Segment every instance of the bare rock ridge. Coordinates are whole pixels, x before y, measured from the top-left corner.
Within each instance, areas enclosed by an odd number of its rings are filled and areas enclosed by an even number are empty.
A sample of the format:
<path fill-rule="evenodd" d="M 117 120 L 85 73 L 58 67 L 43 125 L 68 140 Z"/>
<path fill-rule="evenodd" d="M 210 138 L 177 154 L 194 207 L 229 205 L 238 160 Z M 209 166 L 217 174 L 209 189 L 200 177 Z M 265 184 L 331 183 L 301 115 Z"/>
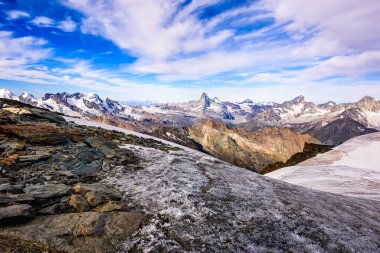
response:
<path fill-rule="evenodd" d="M 378 252 L 380 248 L 380 217 L 380 202 L 321 192 L 281 182 L 232 165 L 195 150 L 172 146 L 136 133 L 126 134 L 127 129 L 112 127 L 113 131 L 105 130 L 110 126 L 98 124 L 104 128 L 89 127 L 93 122 L 77 119 L 82 125 L 66 122 L 61 115 L 6 99 L 0 100 L 0 252 L 186 252 L 290 252 Z M 223 126 L 208 122 L 214 128 L 222 130 Z M 23 131 L 21 127 L 28 127 L 28 131 Z M 229 130 L 231 134 L 238 130 Z"/>
<path fill-rule="evenodd" d="M 314 155 L 324 151 L 323 147 L 318 140 L 306 134 L 299 134 L 289 129 L 273 128 L 266 128 L 257 130 L 253 132 L 209 120 L 205 120 L 189 128 L 163 127 L 158 128 L 148 134 L 180 144 L 206 153 L 238 166 L 260 173 L 264 173 L 263 169 L 277 162 L 276 169 L 285 166 L 287 161 L 294 155 L 298 153 L 298 158 L 292 161 L 302 161 L 301 157 L 310 158 L 312 153 Z M 313 152 L 310 152 L 310 147 L 305 151 L 309 154 L 302 155 L 306 143 L 314 144 Z"/>
<path fill-rule="evenodd" d="M 189 129 L 189 134 L 192 139 L 201 144 L 204 150 L 210 154 L 223 160 L 227 161 L 240 167 L 246 168 L 260 173 L 265 166 L 278 162 L 286 162 L 292 155 L 303 151 L 305 143 L 311 143 L 320 144 L 320 142 L 308 135 L 302 135 L 292 131 L 290 129 L 268 128 L 260 129 L 254 132 L 248 131 L 234 127 L 230 127 L 210 120 L 207 120 L 194 126 Z"/>

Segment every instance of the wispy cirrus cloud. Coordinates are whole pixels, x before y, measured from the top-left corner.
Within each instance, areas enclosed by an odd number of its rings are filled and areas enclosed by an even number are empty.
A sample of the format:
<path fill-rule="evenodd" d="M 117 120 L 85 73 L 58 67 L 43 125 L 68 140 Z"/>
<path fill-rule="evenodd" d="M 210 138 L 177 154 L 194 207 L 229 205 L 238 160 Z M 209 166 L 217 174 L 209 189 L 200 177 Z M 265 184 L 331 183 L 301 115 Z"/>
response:
<path fill-rule="evenodd" d="M 9 19 L 16 20 L 14 19 L 25 18 L 29 18 L 30 16 L 30 14 L 24 11 L 16 10 L 9 10 L 11 11 L 7 11 L 6 13 Z"/>
<path fill-rule="evenodd" d="M 77 23 L 74 22 L 71 18 L 72 17 L 68 17 L 64 20 L 60 21 L 56 21 L 48 17 L 42 16 L 38 16 L 31 20 L 30 23 L 40 28 L 56 28 L 62 30 L 66 32 L 74 32 L 77 28 Z"/>
<path fill-rule="evenodd" d="M 83 13 L 85 17 L 81 28 L 83 32 L 100 35 L 112 41 L 121 48 L 138 57 L 137 63 L 127 66 L 126 70 L 143 73 L 155 74 L 162 80 L 189 80 L 202 79 L 222 73 L 236 74 L 247 69 L 258 69 L 262 64 L 261 60 L 265 54 L 268 59 L 266 68 L 270 71 L 278 71 L 277 67 L 290 61 L 299 61 L 300 65 L 313 67 L 316 61 L 323 62 L 326 58 L 342 55 L 363 53 L 367 50 L 377 49 L 380 33 L 373 23 L 380 22 L 378 14 L 380 5 L 368 0 L 364 3 L 351 0 L 347 1 L 337 0 L 320 3 L 316 2 L 311 3 L 297 0 L 271 1 L 260 1 L 220 13 L 208 19 L 203 20 L 199 16 L 203 9 L 221 1 L 193 1 L 183 9 L 177 1 L 130 1 L 112 0 L 108 5 L 99 0 L 94 2 L 66 0 L 67 5 Z M 249 26 L 268 19 L 274 21 L 250 32 L 241 34 L 242 25 Z M 268 40 L 266 46 L 258 49 L 257 43 Z M 281 55 L 273 56 L 273 50 Z M 273 69 L 267 68 L 273 62 Z M 277 62 L 271 61 L 274 56 Z"/>

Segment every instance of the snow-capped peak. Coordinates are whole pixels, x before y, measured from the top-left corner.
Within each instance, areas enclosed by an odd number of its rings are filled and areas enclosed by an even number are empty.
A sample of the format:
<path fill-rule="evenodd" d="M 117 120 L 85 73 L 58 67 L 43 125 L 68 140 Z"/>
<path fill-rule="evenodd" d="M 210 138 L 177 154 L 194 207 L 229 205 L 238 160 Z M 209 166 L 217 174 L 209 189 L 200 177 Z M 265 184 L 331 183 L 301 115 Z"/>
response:
<path fill-rule="evenodd" d="M 240 104 L 246 104 L 244 103 L 248 104 L 252 104 L 254 102 L 250 99 L 246 99 L 244 100 L 236 102 Z"/>
<path fill-rule="evenodd" d="M 85 98 L 87 100 L 92 102 L 97 101 L 101 101 L 100 97 L 97 94 L 93 93 L 86 93 L 88 94 L 83 94 L 83 98 Z"/>
<path fill-rule="evenodd" d="M 35 99 L 35 97 L 33 95 L 26 92 L 24 92 L 18 97 L 26 99 L 27 98 Z"/>
<path fill-rule="evenodd" d="M 13 99 L 15 99 L 16 96 L 9 90 L 5 89 L 0 89 L 0 98 Z"/>

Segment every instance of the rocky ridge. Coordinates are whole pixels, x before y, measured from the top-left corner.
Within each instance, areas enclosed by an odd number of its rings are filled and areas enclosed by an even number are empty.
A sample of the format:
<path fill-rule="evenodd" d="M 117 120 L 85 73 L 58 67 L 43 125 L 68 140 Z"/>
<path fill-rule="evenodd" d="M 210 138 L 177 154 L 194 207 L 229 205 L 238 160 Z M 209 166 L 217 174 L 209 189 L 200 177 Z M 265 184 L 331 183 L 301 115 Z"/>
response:
<path fill-rule="evenodd" d="M 189 128 L 161 127 L 148 134 L 164 139 L 201 151 L 238 166 L 252 170 L 261 174 L 264 168 L 276 163 L 282 163 L 284 167 L 286 163 L 295 153 L 303 153 L 305 143 L 314 144 L 319 147 L 320 142 L 308 135 L 299 134 L 289 129 L 271 128 L 260 129 L 253 132 L 209 120 L 205 120 Z M 314 152 L 314 156 L 319 152 Z"/>
<path fill-rule="evenodd" d="M 107 175 L 111 175 L 116 168 L 126 171 L 141 169 L 138 158 L 129 150 L 118 148 L 123 144 L 153 147 L 164 150 L 175 149 L 159 142 L 95 128 L 70 124 L 60 115 L 12 100 L 0 99 L 0 227 L 0 252 L 14 252 L 21 249 L 36 252 L 43 250 L 54 252 L 58 251 L 77 252 L 114 252 L 120 245 L 120 241 L 139 228 L 143 215 L 139 212 L 134 211 L 134 207 L 122 202 L 120 192 L 100 182 Z"/>

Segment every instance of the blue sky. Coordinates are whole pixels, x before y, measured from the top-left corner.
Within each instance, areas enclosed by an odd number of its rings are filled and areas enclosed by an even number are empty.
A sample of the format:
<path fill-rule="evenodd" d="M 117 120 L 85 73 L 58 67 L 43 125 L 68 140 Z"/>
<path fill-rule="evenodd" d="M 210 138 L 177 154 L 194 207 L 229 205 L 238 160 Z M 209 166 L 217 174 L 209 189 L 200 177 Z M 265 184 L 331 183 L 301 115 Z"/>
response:
<path fill-rule="evenodd" d="M 10 1 L 0 0 L 0 87 L 10 89 L 16 93 L 27 91 L 41 97 L 46 92 L 95 92 L 102 96 L 120 100 L 147 100 L 167 102 L 184 101 L 198 98 L 203 90 L 226 101 L 248 98 L 258 101 L 281 101 L 303 94 L 307 99 L 319 102 L 334 100 L 339 102 L 356 100 L 365 95 L 370 95 L 380 99 L 380 27 L 380 2 L 369 0 L 340 0 L 318 1 L 290 0 L 242 1 L 230 0 L 98 0 L 30 0 Z"/>

